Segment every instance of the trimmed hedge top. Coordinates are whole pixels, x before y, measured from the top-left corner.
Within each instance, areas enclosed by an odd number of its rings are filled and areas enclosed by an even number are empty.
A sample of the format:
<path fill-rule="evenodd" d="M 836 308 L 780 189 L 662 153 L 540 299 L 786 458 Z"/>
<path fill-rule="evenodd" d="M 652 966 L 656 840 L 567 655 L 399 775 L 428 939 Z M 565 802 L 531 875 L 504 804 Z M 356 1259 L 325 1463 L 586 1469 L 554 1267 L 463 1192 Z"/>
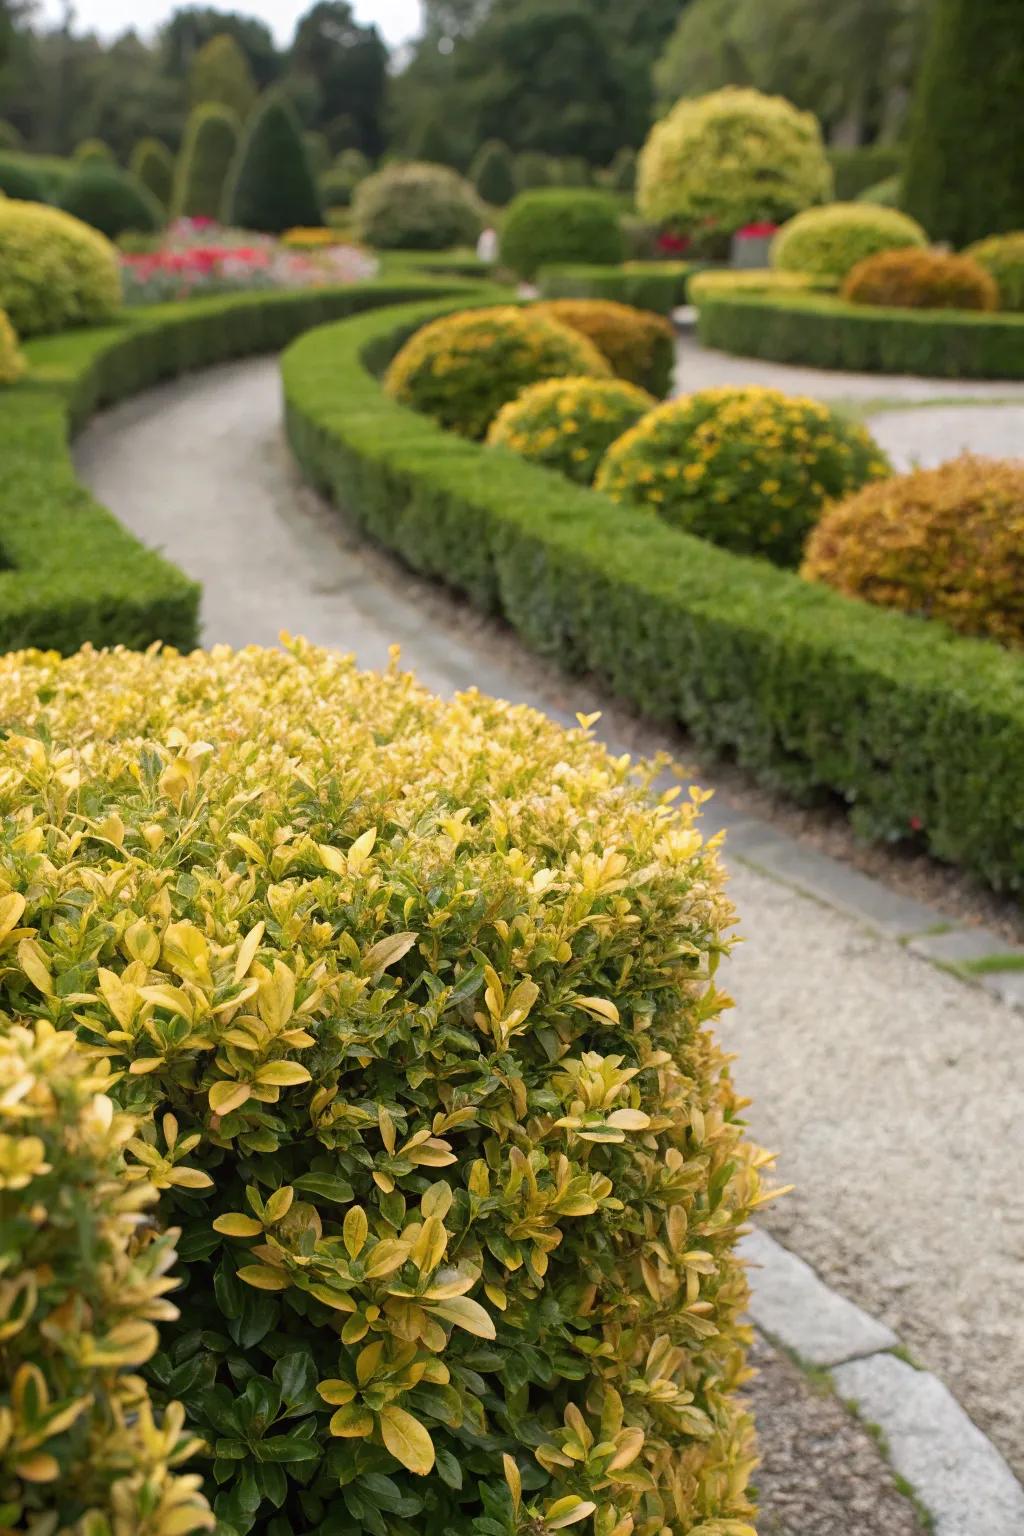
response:
<path fill-rule="evenodd" d="M 123 1073 L 116 1093 L 142 1124 L 127 1153 L 138 1178 L 160 1187 L 159 1224 L 181 1228 L 179 1320 L 162 1311 L 162 1348 L 151 1369 L 213 1449 L 217 1515 L 239 1533 L 283 1526 L 315 1536 L 389 1532 L 479 1532 L 478 1519 L 558 1529 L 601 1508 L 602 1531 L 657 1516 L 690 1527 L 723 1519 L 737 1536 L 753 1536 L 745 1486 L 753 1463 L 751 1419 L 735 1395 L 744 1375 L 746 1281 L 733 1244 L 761 1196 L 758 1153 L 744 1140 L 741 1109 L 710 1027 L 724 1001 L 712 981 L 733 918 L 714 851 L 695 828 L 697 790 L 679 809 L 650 795 L 650 774 L 531 710 L 469 694 L 442 702 L 397 669 L 359 674 L 348 659 L 295 642 L 284 650 L 173 654 L 18 655 L 0 660 L 0 765 L 15 838 L 4 871 L 22 941 L 6 959 L 2 1001 L 15 1016 L 44 1011 Z"/>

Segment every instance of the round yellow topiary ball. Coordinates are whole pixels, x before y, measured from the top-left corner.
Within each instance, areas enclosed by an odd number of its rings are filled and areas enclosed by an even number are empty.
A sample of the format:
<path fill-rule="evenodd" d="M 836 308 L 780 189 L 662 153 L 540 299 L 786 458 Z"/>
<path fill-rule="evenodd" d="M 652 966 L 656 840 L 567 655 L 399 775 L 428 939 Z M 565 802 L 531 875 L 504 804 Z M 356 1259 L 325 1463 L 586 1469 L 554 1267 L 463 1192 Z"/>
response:
<path fill-rule="evenodd" d="M 808 540 L 801 574 L 809 580 L 824 583 L 844 594 L 909 613 L 939 619 L 961 633 L 1020 644 L 1024 641 L 1024 463 L 1018 460 L 994 460 L 965 455 L 934 468 L 920 470 L 867 487 L 828 508 Z"/>
<path fill-rule="evenodd" d="M 841 202 L 800 212 L 778 231 L 772 243 L 771 264 L 776 269 L 810 274 L 840 282 L 857 263 L 880 252 L 911 247 L 925 247 L 929 243 L 925 231 L 915 220 L 897 210 L 863 203 Z"/>
<path fill-rule="evenodd" d="M 501 409 L 491 425 L 487 439 L 490 445 L 504 446 L 528 460 L 559 471 L 576 482 L 591 485 L 600 462 L 610 445 L 656 404 L 655 398 L 644 390 L 621 379 L 581 378 L 551 379 L 530 387 Z"/>
<path fill-rule="evenodd" d="M 66 212 L 40 204 L 13 200 L 0 201 L 0 303 L 20 336 L 29 336 L 107 320 L 115 313 L 121 303 L 121 281 L 117 253 L 108 239 Z"/>
<path fill-rule="evenodd" d="M 385 375 L 385 388 L 393 398 L 429 416 L 444 427 L 474 439 L 482 439 L 499 409 L 528 386 L 546 378 L 582 375 L 608 378 L 612 371 L 607 361 L 588 338 L 537 312 L 508 305 L 460 312 L 437 319 L 413 334 L 394 359 Z"/>

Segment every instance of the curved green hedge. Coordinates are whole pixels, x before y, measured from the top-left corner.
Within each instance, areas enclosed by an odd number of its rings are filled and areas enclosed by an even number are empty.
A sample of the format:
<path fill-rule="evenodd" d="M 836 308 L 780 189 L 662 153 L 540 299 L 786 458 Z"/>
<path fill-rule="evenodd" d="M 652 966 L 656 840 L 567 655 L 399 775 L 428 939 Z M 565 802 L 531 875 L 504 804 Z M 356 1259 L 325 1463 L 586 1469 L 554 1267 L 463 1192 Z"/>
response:
<path fill-rule="evenodd" d="M 43 338 L 26 346 L 31 368 L 23 382 L 0 393 L 0 651 L 34 646 L 69 653 L 86 643 L 143 647 L 158 639 L 183 649 L 197 643 L 199 588 L 162 557 L 142 545 L 77 482 L 67 451 L 68 439 L 96 409 L 179 373 L 240 356 L 279 349 L 305 329 L 353 311 L 451 290 L 453 286 L 410 277 L 337 289 L 227 296 L 140 310 L 116 324 Z"/>
<path fill-rule="evenodd" d="M 837 298 L 818 295 L 743 295 L 735 292 L 702 299 L 698 306 L 698 337 L 706 345 L 743 356 L 831 369 L 958 378 L 1024 379 L 1024 315 L 880 308 L 849 304 Z"/>
<path fill-rule="evenodd" d="M 677 307 L 685 303 L 687 279 L 696 268 L 681 262 L 647 262 L 634 265 L 550 264 L 541 267 L 536 278 L 542 299 L 580 298 L 613 300 L 668 316 Z"/>
<path fill-rule="evenodd" d="M 368 315 L 313 332 L 293 344 L 283 359 L 288 433 L 307 476 L 346 510 L 362 530 L 421 571 L 447 582 L 485 610 L 503 616 L 532 648 L 577 672 L 591 671 L 651 718 L 682 723 L 704 747 L 731 753 L 768 783 L 799 794 L 827 791 L 844 801 L 860 830 L 885 840 L 917 835 L 936 857 L 965 865 L 999 887 L 1024 887 L 1024 815 L 1019 766 L 1024 759 L 1024 669 L 1020 657 L 989 643 L 956 638 L 941 627 L 851 601 L 757 560 L 736 556 L 667 527 L 641 509 L 618 506 L 535 465 L 447 433 L 385 397 L 373 379 L 411 330 L 438 314 L 437 304 Z"/>

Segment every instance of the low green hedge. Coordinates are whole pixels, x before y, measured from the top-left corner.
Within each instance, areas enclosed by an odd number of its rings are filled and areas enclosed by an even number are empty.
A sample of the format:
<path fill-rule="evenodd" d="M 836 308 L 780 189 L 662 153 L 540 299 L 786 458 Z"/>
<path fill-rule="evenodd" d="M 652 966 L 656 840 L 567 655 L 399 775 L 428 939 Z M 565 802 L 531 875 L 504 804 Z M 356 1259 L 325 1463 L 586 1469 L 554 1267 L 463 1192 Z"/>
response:
<path fill-rule="evenodd" d="M 688 264 L 678 262 L 652 263 L 632 265 L 607 266 L 579 264 L 549 264 L 539 270 L 537 282 L 541 297 L 545 299 L 582 298 L 613 300 L 666 315 L 685 302 L 687 279 L 693 269 Z"/>
<path fill-rule="evenodd" d="M 428 420 L 386 398 L 371 380 L 413 328 L 438 313 L 433 305 L 379 313 L 324 328 L 296 341 L 283 358 L 288 431 L 295 452 L 309 479 L 342 505 L 361 529 L 417 569 L 450 584 L 486 611 L 503 616 L 532 648 L 579 672 L 590 671 L 653 719 L 683 723 L 702 746 L 731 754 L 768 783 L 801 796 L 828 791 L 845 802 L 860 831 L 885 840 L 916 837 L 937 857 L 966 866 L 999 887 L 1024 887 L 1024 807 L 1019 790 L 1019 765 L 1024 759 L 1024 669 L 1020 657 L 989 643 L 956 638 L 942 627 L 851 601 L 756 560 L 736 556 L 667 527 L 641 509 L 616 505 L 541 468 L 441 431 Z"/>
<path fill-rule="evenodd" d="M 26 345 L 31 370 L 24 381 L 0 394 L 0 650 L 32 646 L 70 653 L 86 642 L 143 647 L 158 639 L 183 649 L 196 644 L 199 588 L 157 554 L 145 548 L 77 482 L 67 451 L 68 439 L 96 409 L 177 374 L 239 356 L 280 349 L 304 329 L 355 311 L 453 288 L 413 277 L 328 290 L 227 296 L 151 308 L 113 325 L 42 338 Z"/>
<path fill-rule="evenodd" d="M 1024 315 L 957 311 L 894 309 L 850 304 L 822 295 L 744 295 L 734 292 L 701 299 L 698 306 L 698 336 L 707 346 L 760 359 L 832 369 L 958 378 L 1024 379 Z"/>

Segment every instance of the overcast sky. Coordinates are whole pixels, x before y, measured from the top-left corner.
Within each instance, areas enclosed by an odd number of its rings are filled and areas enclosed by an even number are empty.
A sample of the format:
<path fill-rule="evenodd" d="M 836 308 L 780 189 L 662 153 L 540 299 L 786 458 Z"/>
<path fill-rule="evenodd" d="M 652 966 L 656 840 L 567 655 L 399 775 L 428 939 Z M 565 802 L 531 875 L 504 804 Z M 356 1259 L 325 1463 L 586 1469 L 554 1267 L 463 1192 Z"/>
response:
<path fill-rule="evenodd" d="M 142 34 L 149 34 L 177 8 L 177 3 L 189 3 L 189 0 L 131 0 L 130 5 L 123 0 L 75 0 L 76 30 L 93 30 L 105 37 L 114 36 L 132 26 Z M 353 0 L 356 18 L 365 23 L 374 22 L 391 47 L 417 34 L 420 18 L 419 0 Z M 214 0 L 194 0 L 200 4 L 213 3 L 218 9 L 235 10 L 258 16 L 270 26 L 279 45 L 290 41 L 297 18 L 310 8 L 312 0 L 238 0 L 220 5 Z M 58 20 L 62 12 L 59 0 L 43 0 L 39 10 L 49 19 Z"/>

